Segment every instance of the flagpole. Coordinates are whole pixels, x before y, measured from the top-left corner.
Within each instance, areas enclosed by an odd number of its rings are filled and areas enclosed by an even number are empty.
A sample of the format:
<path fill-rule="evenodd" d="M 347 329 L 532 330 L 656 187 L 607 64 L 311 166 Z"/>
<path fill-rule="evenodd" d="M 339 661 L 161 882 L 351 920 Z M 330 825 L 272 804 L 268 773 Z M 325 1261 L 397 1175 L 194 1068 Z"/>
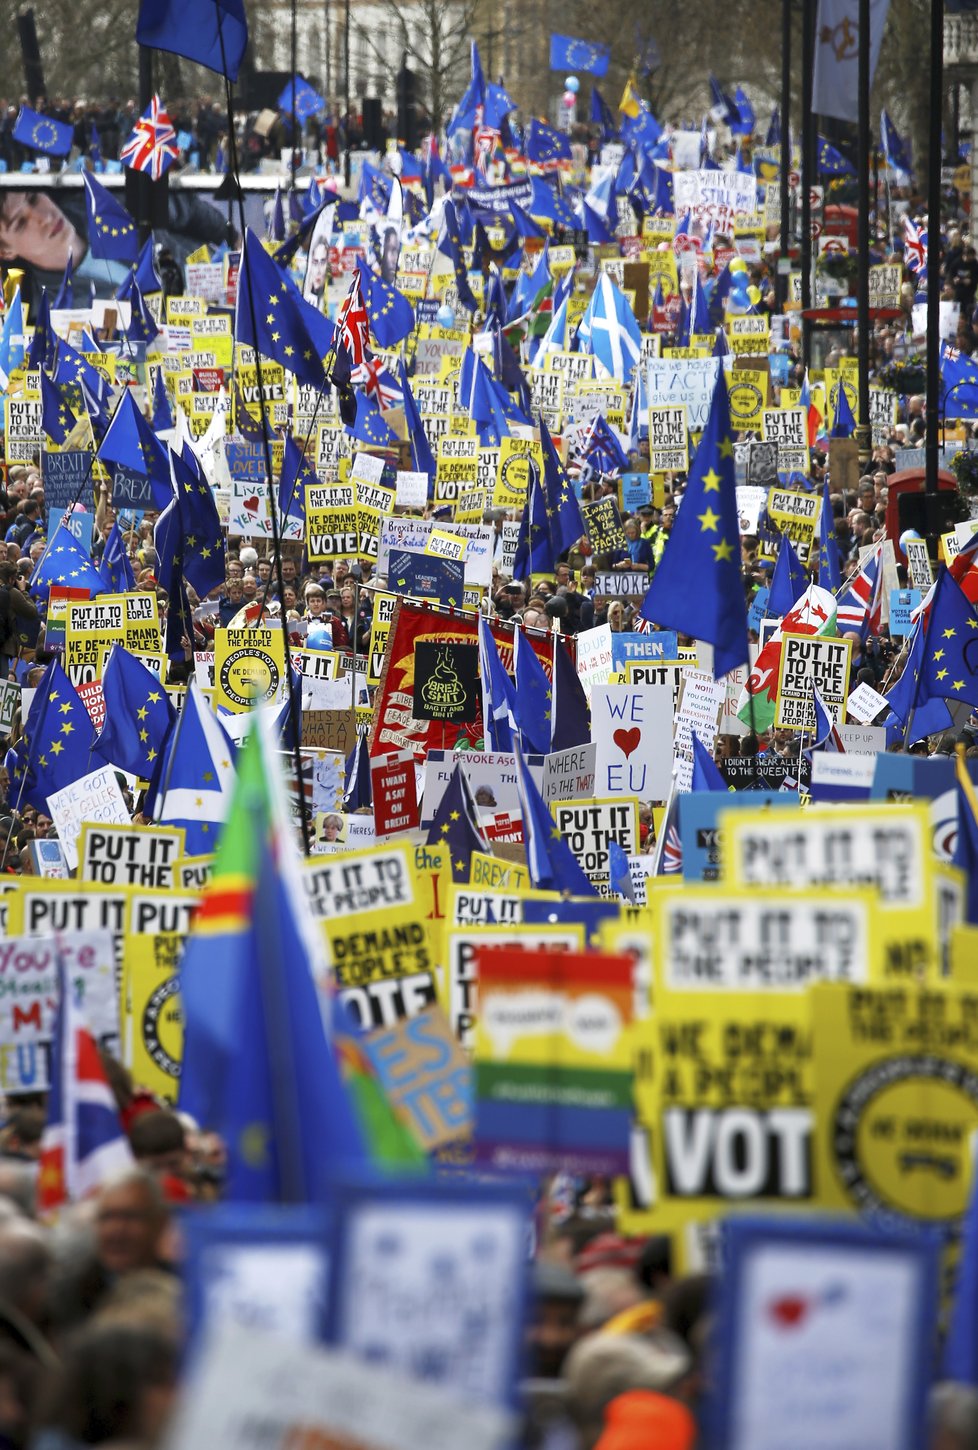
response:
<path fill-rule="evenodd" d="M 944 0 L 931 0 L 930 55 L 930 106 L 928 148 L 928 175 L 927 310 L 925 436 L 925 490 L 927 497 L 927 536 L 935 542 L 938 531 L 937 502 L 939 454 L 940 364 L 940 283 L 941 235 L 940 231 L 943 100 L 943 30 Z"/>
<path fill-rule="evenodd" d="M 276 582 L 280 604 L 280 618 L 284 642 L 284 669 L 289 701 L 289 715 L 293 728 L 293 751 L 298 792 L 299 812 L 305 855 L 311 854 L 311 839 L 302 788 L 301 721 L 301 698 L 297 701 L 291 666 L 291 643 L 284 601 L 284 588 L 279 527 L 274 488 L 274 475 L 268 426 L 261 354 L 257 344 L 257 325 L 253 287 L 247 249 L 247 236 L 243 197 L 240 183 L 234 120 L 234 109 L 232 85 L 228 72 L 223 27 L 223 9 L 219 4 L 216 8 L 220 51 L 224 78 L 228 125 L 228 166 L 237 200 L 241 241 L 241 274 L 239 281 L 247 280 L 251 332 L 256 341 L 254 349 L 262 438 L 272 529 Z M 295 87 L 293 82 L 293 103 Z"/>
<path fill-rule="evenodd" d="M 670 813 L 676 792 L 676 779 L 674 774 L 671 780 L 660 829 L 656 839 L 651 875 L 656 877 L 660 874 L 662 858 Z"/>
<path fill-rule="evenodd" d="M 870 235 L 869 221 L 870 77 L 870 0 L 859 0 L 859 32 L 857 83 L 858 121 L 858 271 L 857 304 L 858 424 L 857 429 L 859 473 L 866 472 L 871 456 L 871 434 L 869 414 L 869 257 Z"/>

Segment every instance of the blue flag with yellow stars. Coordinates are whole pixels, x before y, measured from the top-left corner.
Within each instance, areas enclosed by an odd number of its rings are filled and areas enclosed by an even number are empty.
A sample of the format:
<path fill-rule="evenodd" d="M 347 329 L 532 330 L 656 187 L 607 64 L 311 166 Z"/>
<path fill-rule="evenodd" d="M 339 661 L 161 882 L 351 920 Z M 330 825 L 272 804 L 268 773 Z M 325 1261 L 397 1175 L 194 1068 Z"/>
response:
<path fill-rule="evenodd" d="M 12 139 L 28 148 L 50 156 L 61 157 L 69 154 L 73 146 L 74 128 L 70 123 L 60 122 L 48 116 L 40 114 L 28 107 L 22 105 L 12 131 Z"/>
<path fill-rule="evenodd" d="M 354 440 L 376 447 L 390 447 L 396 445 L 396 438 L 387 425 L 376 403 L 362 391 L 356 393 L 356 415 L 354 423 L 347 431 Z"/>
<path fill-rule="evenodd" d="M 931 697 L 967 702 L 978 707 L 978 614 L 954 579 L 943 566 L 937 580 L 931 603 L 917 697 L 918 704 Z"/>
<path fill-rule="evenodd" d="M 828 492 L 828 482 L 823 483 L 823 497 L 820 517 L 819 540 L 818 575 L 819 585 L 833 593 L 837 593 L 842 584 L 834 515 Z"/>
<path fill-rule="evenodd" d="M 84 388 L 102 405 L 107 405 L 110 395 L 107 379 L 80 353 L 63 339 L 58 342 L 56 360 L 53 368 L 48 368 L 55 383 L 59 386 L 80 392 Z"/>
<path fill-rule="evenodd" d="M 978 367 L 974 358 L 942 341 L 940 356 L 942 414 L 947 417 L 966 420 L 978 420 Z"/>
<path fill-rule="evenodd" d="M 477 303 L 469 285 L 465 263 L 462 253 L 462 242 L 459 218 L 452 200 L 446 200 L 443 211 L 442 224 L 437 243 L 437 249 L 451 260 L 453 265 L 459 299 L 463 306 L 472 311 L 477 310 Z"/>
<path fill-rule="evenodd" d="M 153 498 L 153 507 L 160 510 L 166 507 L 173 495 L 166 447 L 158 440 L 138 409 L 131 391 L 127 389 L 117 407 L 98 450 L 98 457 L 104 464 L 117 465 L 149 479 Z"/>
<path fill-rule="evenodd" d="M 305 522 L 305 492 L 307 484 L 318 485 L 318 477 L 291 434 L 286 437 L 278 496 L 278 508 L 282 518 L 292 518 Z"/>
<path fill-rule="evenodd" d="M 820 175 L 839 176 L 856 175 L 856 169 L 846 157 L 822 137 L 819 137 L 817 142 L 816 161 L 817 170 Z"/>
<path fill-rule="evenodd" d="M 65 401 L 60 389 L 48 379 L 47 375 L 42 370 L 40 374 L 41 414 L 42 428 L 44 432 L 56 445 L 62 446 L 75 425 L 77 420 Z"/>
<path fill-rule="evenodd" d="M 560 461 L 542 414 L 539 418 L 540 437 L 544 461 L 544 486 L 554 555 L 558 556 L 573 546 L 586 533 L 577 497 Z"/>
<path fill-rule="evenodd" d="M 669 540 L 639 611 L 643 618 L 714 645 L 714 677 L 718 679 L 748 661 L 747 612 L 741 569 L 739 522 L 736 499 L 732 431 L 726 381 L 720 369 L 707 422 L 689 474 L 687 487 Z"/>
<path fill-rule="evenodd" d="M 527 160 L 535 164 L 542 165 L 572 159 L 569 138 L 538 118 L 532 117 L 527 128 L 524 147 Z"/>
<path fill-rule="evenodd" d="M 326 387 L 324 360 L 318 349 L 305 314 L 314 312 L 304 301 L 292 278 L 272 260 L 253 231 L 247 228 L 240 273 L 235 320 L 235 336 L 238 342 L 254 347 L 262 356 L 280 364 L 302 382 L 321 389 Z"/>
<path fill-rule="evenodd" d="M 140 45 L 167 51 L 196 62 L 236 82 L 248 39 L 248 29 L 243 0 L 140 0 L 136 37 Z"/>
<path fill-rule="evenodd" d="M 28 776 L 33 772 L 40 794 L 46 798 L 99 767 L 91 758 L 97 734 L 87 710 L 57 658 L 47 666 L 38 686 L 24 729 Z"/>
<path fill-rule="evenodd" d="M 468 882 L 472 852 L 486 852 L 489 848 L 478 821 L 477 810 L 460 762 L 455 765 L 452 776 L 434 815 L 428 834 L 428 844 L 448 846 L 454 882 Z"/>
<path fill-rule="evenodd" d="M 31 593 L 38 598 L 46 598 L 51 585 L 57 585 L 88 589 L 91 597 L 106 591 L 106 587 L 99 575 L 91 558 L 85 551 L 79 542 L 61 521 L 52 536 L 31 577 L 29 587 Z"/>
<path fill-rule="evenodd" d="M 104 583 L 107 590 L 112 593 L 125 593 L 136 588 L 136 580 L 120 525 L 116 520 L 109 533 L 98 568 L 98 572 Z"/>
<path fill-rule="evenodd" d="M 152 236 L 147 239 L 141 250 L 136 263 L 116 292 L 117 300 L 129 300 L 134 286 L 138 287 L 145 297 L 162 291 L 162 282 L 156 270 L 153 251 L 154 245 Z"/>
<path fill-rule="evenodd" d="M 85 185 L 89 248 L 92 258 L 102 260 L 116 260 L 131 264 L 136 261 L 139 249 L 136 225 L 124 207 L 89 173 L 85 171 L 83 178 Z"/>
<path fill-rule="evenodd" d="M 226 574 L 224 535 L 213 493 L 196 456 L 187 445 L 182 455 L 168 451 L 177 508 L 173 526 L 180 530 L 179 548 L 182 554 L 182 573 L 201 599 L 223 582 Z"/>
<path fill-rule="evenodd" d="M 159 336 L 160 331 L 137 284 L 134 282 L 130 295 L 130 320 L 126 335 L 130 343 L 143 343 L 150 346 Z"/>
<path fill-rule="evenodd" d="M 521 747 L 525 752 L 547 754 L 551 749 L 551 731 L 553 706 L 551 684 L 536 653 L 521 627 L 514 630 L 514 664 L 515 694 L 514 713 L 520 737 Z"/>
<path fill-rule="evenodd" d="M 437 465 L 424 426 L 422 418 L 412 393 L 403 357 L 399 362 L 401 388 L 412 466 L 415 471 L 424 473 L 428 476 L 430 497 Z"/>
<path fill-rule="evenodd" d="M 361 172 L 358 199 L 360 203 L 368 202 L 378 211 L 386 213 L 391 197 L 393 186 L 391 178 L 367 161 L 364 161 Z"/>
<path fill-rule="evenodd" d="M 174 428 L 174 418 L 167 393 L 164 372 L 162 366 L 156 368 L 153 378 L 152 405 L 152 427 L 154 431 Z"/>
<path fill-rule="evenodd" d="M 369 321 L 371 336 L 380 348 L 393 348 L 412 333 L 415 325 L 414 309 L 409 301 L 402 293 L 379 277 L 374 275 L 361 259 L 358 263 L 361 275 L 361 290 Z"/>
<path fill-rule="evenodd" d="M 549 526 L 546 496 L 535 465 L 530 463 L 531 474 L 527 500 L 521 516 L 513 565 L 513 579 L 527 579 L 534 573 L 552 573 L 555 568 L 555 554 Z"/>
<path fill-rule="evenodd" d="M 176 713 L 160 680 L 137 658 L 125 650 L 121 644 L 114 644 L 105 664 L 102 683 L 106 709 L 104 722 L 93 751 L 101 761 L 147 780 L 152 776 L 176 718 Z"/>

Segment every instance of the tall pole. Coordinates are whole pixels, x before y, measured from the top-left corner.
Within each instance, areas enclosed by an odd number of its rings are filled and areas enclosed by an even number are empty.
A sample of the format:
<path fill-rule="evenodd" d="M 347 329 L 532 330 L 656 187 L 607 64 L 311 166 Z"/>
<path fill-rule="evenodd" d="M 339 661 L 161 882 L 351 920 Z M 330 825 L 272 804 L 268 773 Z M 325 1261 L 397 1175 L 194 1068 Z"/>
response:
<path fill-rule="evenodd" d="M 791 165 L 790 142 L 790 108 L 791 22 L 792 0 L 782 0 L 782 38 L 780 116 L 781 133 L 780 156 L 780 259 L 777 280 L 777 296 L 779 310 L 783 312 L 788 288 L 790 237 L 789 176 Z"/>
<path fill-rule="evenodd" d="M 143 246 L 152 234 L 153 192 L 154 183 L 150 175 L 144 172 L 133 173 L 138 201 L 136 212 L 139 245 Z M 153 95 L 153 65 L 151 47 L 138 45 L 138 72 L 140 113 L 144 114 L 151 103 Z"/>
<path fill-rule="evenodd" d="M 859 0 L 859 39 L 857 85 L 858 125 L 858 157 L 857 170 L 858 216 L 857 240 L 858 252 L 857 315 L 858 415 L 856 432 L 860 472 L 865 474 L 871 457 L 871 435 L 869 405 L 869 261 L 870 239 L 869 212 L 870 134 L 870 0 Z"/>
<path fill-rule="evenodd" d="M 296 187 L 297 149 L 299 138 L 297 128 L 297 18 L 298 0 L 291 0 L 290 15 L 291 30 L 290 37 L 291 101 L 291 138 L 290 165 L 291 189 L 294 193 Z"/>
<path fill-rule="evenodd" d="M 350 0 L 345 0 L 344 78 L 345 100 L 345 122 L 344 129 L 346 141 L 344 168 L 345 185 L 349 189 L 351 182 L 350 127 L 351 103 L 350 80 L 350 57 L 351 21 Z"/>
<path fill-rule="evenodd" d="M 802 108 L 801 131 L 801 284 L 803 313 L 813 306 L 812 285 L 811 189 L 816 180 L 812 160 L 815 154 L 813 129 L 815 124 L 812 110 L 813 90 L 815 8 L 815 0 L 802 0 Z M 810 364 L 811 324 L 803 318 L 802 327 L 803 361 L 806 371 Z"/>
<path fill-rule="evenodd" d="M 940 400 L 940 356 L 939 317 L 941 248 L 940 243 L 940 220 L 942 156 L 941 139 L 943 108 L 943 30 L 944 0 L 932 0 L 930 40 L 930 104 L 928 150 L 927 263 L 927 346 L 925 428 L 925 483 L 927 495 L 935 496 L 928 510 L 928 535 L 937 532 L 936 499 L 938 480 Z"/>
<path fill-rule="evenodd" d="M 325 52 L 324 60 L 325 90 L 325 96 L 327 104 L 327 115 L 330 115 L 333 102 L 332 85 L 332 65 L 330 25 L 331 21 L 330 12 L 330 0 L 324 0 Z"/>

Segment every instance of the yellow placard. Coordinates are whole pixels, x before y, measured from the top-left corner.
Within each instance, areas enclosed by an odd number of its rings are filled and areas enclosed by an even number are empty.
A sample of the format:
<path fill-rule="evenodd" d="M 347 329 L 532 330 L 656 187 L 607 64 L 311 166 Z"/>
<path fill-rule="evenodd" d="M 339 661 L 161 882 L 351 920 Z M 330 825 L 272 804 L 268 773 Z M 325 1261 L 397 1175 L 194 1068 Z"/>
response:
<path fill-rule="evenodd" d="M 217 629 L 214 636 L 215 670 L 215 703 L 235 712 L 240 712 L 277 697 L 285 679 L 284 642 L 281 629 L 276 627 L 255 627 L 240 629 Z"/>

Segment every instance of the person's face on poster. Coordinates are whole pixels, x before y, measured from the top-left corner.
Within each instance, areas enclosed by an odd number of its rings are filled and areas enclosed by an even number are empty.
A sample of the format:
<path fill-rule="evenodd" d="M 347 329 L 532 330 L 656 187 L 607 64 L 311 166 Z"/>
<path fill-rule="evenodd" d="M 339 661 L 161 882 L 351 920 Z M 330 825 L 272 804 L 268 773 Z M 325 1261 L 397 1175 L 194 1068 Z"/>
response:
<path fill-rule="evenodd" d="M 323 294 L 329 269 L 329 250 L 325 241 L 318 241 L 312 249 L 310 256 L 306 282 L 306 297 L 320 298 Z"/>
<path fill-rule="evenodd" d="M 42 271 L 63 271 L 71 253 L 76 263 L 87 253 L 87 246 L 53 199 L 44 192 L 5 192 L 0 203 L 0 262 L 19 260 Z"/>
<path fill-rule="evenodd" d="M 381 252 L 381 277 L 387 283 L 393 285 L 397 274 L 400 248 L 400 237 L 398 229 L 390 226 L 384 230 Z"/>

